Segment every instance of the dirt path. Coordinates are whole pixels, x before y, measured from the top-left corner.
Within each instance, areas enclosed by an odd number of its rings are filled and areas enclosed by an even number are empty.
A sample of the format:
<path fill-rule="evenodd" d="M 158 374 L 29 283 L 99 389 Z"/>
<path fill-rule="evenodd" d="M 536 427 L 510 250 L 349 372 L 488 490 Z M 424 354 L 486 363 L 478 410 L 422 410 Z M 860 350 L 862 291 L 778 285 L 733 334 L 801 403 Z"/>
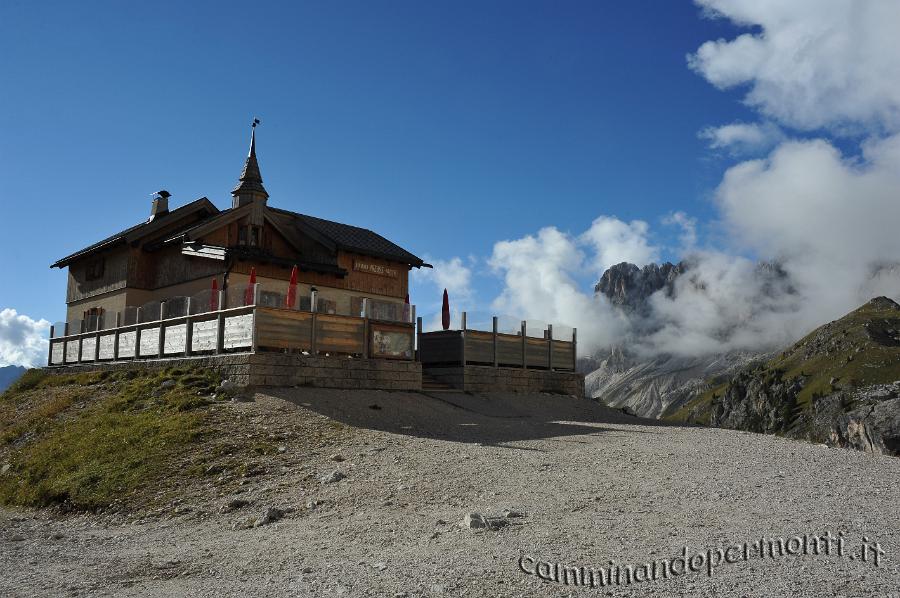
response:
<path fill-rule="evenodd" d="M 324 450 L 303 453 L 286 440 L 279 469 L 247 479 L 238 493 L 212 499 L 195 498 L 160 516 L 142 518 L 81 516 L 53 519 L 42 513 L 0 511 L 0 596 L 343 596 L 900 596 L 900 460 L 740 432 L 656 425 L 568 397 L 360 392 L 291 389 L 258 396 L 256 402 L 235 406 L 253 427 L 290 427 L 290 421 L 331 425 L 336 421 L 358 428 Z M 578 573 L 552 568 L 548 563 L 609 569 L 610 560 L 621 566 L 656 562 L 657 580 L 626 583 L 623 568 L 619 585 L 591 588 L 571 585 Z M 804 555 L 800 537 L 829 533 L 843 540 L 843 556 L 833 541 L 830 555 L 814 555 L 809 537 Z M 693 563 L 699 572 L 683 571 L 677 558 L 686 546 L 688 558 L 711 549 L 715 567 Z M 470 511 L 497 518 L 500 529 L 469 529 L 460 524 Z M 270 506 L 285 511 L 283 518 L 262 527 L 243 528 Z M 802 554 L 779 554 L 779 545 L 764 543 L 765 558 L 753 553 L 760 538 L 788 541 L 783 549 Z M 347 476 L 341 481 L 321 485 L 316 478 L 338 469 Z M 251 504 L 223 514 L 219 508 L 236 497 Z M 715 551 L 737 544 L 728 563 Z M 860 559 L 863 536 L 871 542 L 866 561 Z M 504 508 L 518 511 L 523 517 L 503 517 Z"/>

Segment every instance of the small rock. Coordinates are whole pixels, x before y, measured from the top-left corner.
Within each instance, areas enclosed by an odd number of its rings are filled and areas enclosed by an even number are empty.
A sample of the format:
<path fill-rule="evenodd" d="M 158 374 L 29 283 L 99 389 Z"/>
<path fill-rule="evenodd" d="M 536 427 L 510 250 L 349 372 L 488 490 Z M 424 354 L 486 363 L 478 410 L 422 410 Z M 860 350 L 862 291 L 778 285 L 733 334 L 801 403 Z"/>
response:
<path fill-rule="evenodd" d="M 218 388 L 218 392 L 227 393 L 231 393 L 236 392 L 238 388 L 236 384 L 226 379 L 221 382 Z"/>
<path fill-rule="evenodd" d="M 323 484 L 335 483 L 347 477 L 346 475 L 339 470 L 334 470 L 334 471 L 321 477 L 319 481 Z"/>
<path fill-rule="evenodd" d="M 18 534 L 13 534 L 15 535 L 10 536 L 9 540 L 13 542 L 20 542 L 25 540 L 26 539 L 22 536 Z"/>
<path fill-rule="evenodd" d="M 387 569 L 387 565 L 384 563 L 375 563 L 372 567 L 380 571 L 383 571 Z"/>
<path fill-rule="evenodd" d="M 160 388 L 166 390 L 173 388 L 176 386 L 176 382 L 174 380 L 168 379 L 166 380 L 165 380 L 161 383 Z"/>
<path fill-rule="evenodd" d="M 337 462 L 342 462 L 346 460 L 345 457 L 340 454 L 334 454 L 329 457 L 330 460 Z"/>
<path fill-rule="evenodd" d="M 525 517 L 524 513 L 510 509 L 504 509 L 503 516 L 507 518 L 516 518 Z"/>
<path fill-rule="evenodd" d="M 478 512 L 468 513 L 464 518 L 462 526 L 472 529 L 484 528 L 488 527 L 488 523 L 486 518 Z"/>
<path fill-rule="evenodd" d="M 286 446 L 280 446 L 277 448 L 277 452 L 282 454 L 286 452 L 287 449 Z"/>
<path fill-rule="evenodd" d="M 250 504 L 249 500 L 238 498 L 234 498 L 222 506 L 221 511 L 223 513 L 227 513 L 244 507 Z"/>
<path fill-rule="evenodd" d="M 260 527 L 274 522 L 282 518 L 284 514 L 282 510 L 272 507 L 268 507 L 263 513 L 253 524 L 253 527 Z"/>
<path fill-rule="evenodd" d="M 5 463 L 1 468 L 0 466 L 0 475 L 4 475 L 5 474 L 10 470 L 11 466 L 9 463 Z"/>

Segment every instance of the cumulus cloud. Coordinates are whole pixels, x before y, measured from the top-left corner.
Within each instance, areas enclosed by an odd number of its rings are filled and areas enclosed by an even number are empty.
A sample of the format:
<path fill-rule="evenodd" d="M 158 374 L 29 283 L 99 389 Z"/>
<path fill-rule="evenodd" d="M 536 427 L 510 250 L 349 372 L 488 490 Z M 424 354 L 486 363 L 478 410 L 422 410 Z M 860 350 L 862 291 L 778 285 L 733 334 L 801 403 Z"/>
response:
<path fill-rule="evenodd" d="M 750 154 L 757 154 L 769 150 L 786 137 L 778 126 L 771 123 L 741 123 L 737 122 L 717 127 L 707 127 L 698 134 L 700 138 L 708 141 L 710 149 L 723 150 L 734 156 L 740 156 Z"/>
<path fill-rule="evenodd" d="M 900 123 L 900 38 L 895 31 L 900 19 L 900 3 L 880 0 L 696 0 L 708 15 L 728 19 L 739 25 L 759 28 L 758 32 L 741 34 L 732 40 L 720 39 L 706 42 L 688 58 L 689 66 L 718 88 L 748 87 L 745 101 L 767 117 L 797 129 L 887 129 L 896 130 Z"/>
<path fill-rule="evenodd" d="M 505 288 L 492 304 L 492 308 L 499 313 L 550 323 L 574 326 L 579 329 L 579 339 L 589 347 L 607 346 L 621 336 L 626 322 L 614 312 L 608 303 L 585 292 L 576 281 L 578 276 L 591 268 L 579 244 L 587 243 L 596 246 L 597 238 L 588 234 L 595 229 L 598 219 L 587 233 L 578 237 L 563 233 L 554 227 L 547 227 L 534 234 L 518 239 L 495 243 L 489 264 L 494 271 L 503 277 Z M 619 231 L 629 226 L 617 220 L 620 226 L 613 223 L 612 230 Z M 616 219 L 606 219 L 606 225 Z"/>
<path fill-rule="evenodd" d="M 645 221 L 635 220 L 628 223 L 611 216 L 600 216 L 594 220 L 589 229 L 581 236 L 581 240 L 593 246 L 594 250 L 594 255 L 591 261 L 596 271 L 600 274 L 611 266 L 623 262 L 629 262 L 643 265 L 655 261 L 659 258 L 659 252 L 657 248 L 651 245 L 648 239 L 649 226 Z"/>
<path fill-rule="evenodd" d="M 48 345 L 47 339 L 49 331 L 50 323 L 43 319 L 35 320 L 23 314 L 18 314 L 15 309 L 5 308 L 0 311 L 0 366 L 17 365 L 32 367 L 46 364 Z"/>

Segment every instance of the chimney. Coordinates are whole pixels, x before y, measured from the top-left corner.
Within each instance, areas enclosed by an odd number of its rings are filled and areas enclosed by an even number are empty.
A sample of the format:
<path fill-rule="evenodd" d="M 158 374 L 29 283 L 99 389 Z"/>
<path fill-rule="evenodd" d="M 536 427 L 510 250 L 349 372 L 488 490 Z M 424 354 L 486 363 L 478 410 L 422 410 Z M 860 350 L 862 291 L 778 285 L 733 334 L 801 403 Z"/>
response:
<path fill-rule="evenodd" d="M 152 202 L 150 219 L 151 221 L 158 217 L 164 216 L 169 212 L 168 205 L 168 199 L 171 195 L 167 190 L 160 190 L 154 194 Z"/>

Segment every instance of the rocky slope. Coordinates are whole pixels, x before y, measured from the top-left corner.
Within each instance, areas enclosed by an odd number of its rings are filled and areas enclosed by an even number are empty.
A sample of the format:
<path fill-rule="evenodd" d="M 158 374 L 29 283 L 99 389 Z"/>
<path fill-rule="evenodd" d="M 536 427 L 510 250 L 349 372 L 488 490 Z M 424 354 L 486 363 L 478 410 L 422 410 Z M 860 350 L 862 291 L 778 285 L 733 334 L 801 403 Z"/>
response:
<path fill-rule="evenodd" d="M 672 419 L 756 432 L 772 433 L 884 454 L 900 455 L 900 305 L 885 297 L 878 297 L 840 319 L 822 326 L 773 359 L 738 373 L 725 383 L 694 398 L 672 415 Z"/>
<path fill-rule="evenodd" d="M 288 388 L 257 393 L 253 402 L 218 402 L 203 407 L 222 422 L 189 446 L 196 460 L 223 459 L 197 468 L 177 458 L 178 494 L 149 509 L 105 508 L 99 513 L 0 508 L 0 596 L 268 597 L 475 598 L 598 596 L 617 598 L 887 596 L 900 586 L 900 485 L 900 460 L 725 429 L 677 426 L 629 417 L 592 402 L 559 395 L 424 393 Z M 612 561 L 635 572 L 646 563 L 699 558 L 763 538 L 775 546 L 773 553 L 734 562 L 713 561 L 716 567 L 675 565 L 671 576 L 592 587 L 567 581 L 565 567 L 604 568 Z M 829 533 L 846 538 L 845 553 L 780 553 L 779 539 Z M 863 536 L 885 554 L 879 565 L 861 558 Z M 561 564 L 556 580 L 540 579 L 535 561 Z M 264 454 L 235 453 L 241 446 L 270 443 L 277 449 Z M 483 515 L 491 525 L 472 528 L 475 513 Z"/>

